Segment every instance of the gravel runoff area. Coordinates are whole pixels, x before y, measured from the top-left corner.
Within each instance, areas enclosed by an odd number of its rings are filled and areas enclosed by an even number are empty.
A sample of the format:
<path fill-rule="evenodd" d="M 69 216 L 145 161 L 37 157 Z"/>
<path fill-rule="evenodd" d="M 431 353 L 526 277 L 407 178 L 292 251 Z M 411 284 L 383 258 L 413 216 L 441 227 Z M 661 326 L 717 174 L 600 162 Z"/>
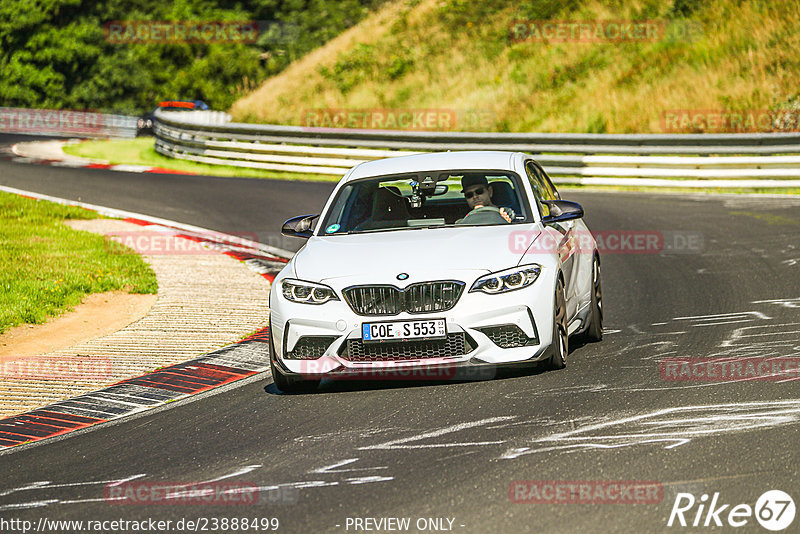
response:
<path fill-rule="evenodd" d="M 84 158 L 67 154 L 63 151 L 63 147 L 67 144 L 78 142 L 78 139 L 72 140 L 57 140 L 26 142 L 18 143 L 14 146 L 14 153 L 19 156 L 28 158 L 57 160 L 67 163 L 83 163 L 87 164 L 96 163 L 107 163 L 106 161 L 97 159 Z"/>
<path fill-rule="evenodd" d="M 88 340 L 62 350 L 20 358 L 21 372 L 3 377 L 0 393 L 0 417 L 7 417 L 105 387 L 123 380 L 151 372 L 161 367 L 182 362 L 235 342 L 268 324 L 268 281 L 241 262 L 217 251 L 201 249 L 196 242 L 173 236 L 167 238 L 154 228 L 111 219 L 70 221 L 72 228 L 108 235 L 114 234 L 125 243 L 135 244 L 156 275 L 159 288 L 156 302 L 144 317 L 111 334 Z"/>

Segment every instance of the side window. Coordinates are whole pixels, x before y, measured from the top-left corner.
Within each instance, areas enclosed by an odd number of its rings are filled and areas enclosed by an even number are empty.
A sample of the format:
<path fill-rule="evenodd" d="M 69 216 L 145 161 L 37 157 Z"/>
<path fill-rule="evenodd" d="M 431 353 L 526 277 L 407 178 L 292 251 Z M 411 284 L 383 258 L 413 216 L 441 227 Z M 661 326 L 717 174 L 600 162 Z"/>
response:
<path fill-rule="evenodd" d="M 540 168 L 537 165 L 536 167 L 549 191 L 551 192 L 552 197 L 547 200 L 559 200 L 561 199 L 560 195 L 552 182 L 547 174 Z"/>
<path fill-rule="evenodd" d="M 543 184 L 535 171 L 535 167 L 532 162 L 528 161 L 525 166 L 527 176 L 534 193 L 536 197 L 537 203 L 544 199 L 544 189 Z"/>
<path fill-rule="evenodd" d="M 532 161 L 526 162 L 526 170 L 534 191 L 540 191 L 541 193 L 540 200 L 558 200 L 560 197 L 551 181 L 537 164 Z"/>
<path fill-rule="evenodd" d="M 544 217 L 550 213 L 546 206 L 542 204 L 542 200 L 549 200 L 549 192 L 545 182 L 542 178 L 541 174 L 536 166 L 532 161 L 528 161 L 525 166 L 527 176 L 533 191 L 540 214 Z"/>

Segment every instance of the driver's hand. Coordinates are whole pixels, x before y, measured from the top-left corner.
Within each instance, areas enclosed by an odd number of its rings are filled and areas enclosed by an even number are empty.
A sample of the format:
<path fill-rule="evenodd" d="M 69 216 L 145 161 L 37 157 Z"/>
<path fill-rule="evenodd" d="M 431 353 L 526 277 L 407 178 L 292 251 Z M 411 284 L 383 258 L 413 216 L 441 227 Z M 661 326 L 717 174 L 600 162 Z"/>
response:
<path fill-rule="evenodd" d="M 499 210 L 500 215 L 508 222 L 511 223 L 515 216 L 515 215 L 514 211 L 510 208 L 505 207 L 501 207 Z"/>

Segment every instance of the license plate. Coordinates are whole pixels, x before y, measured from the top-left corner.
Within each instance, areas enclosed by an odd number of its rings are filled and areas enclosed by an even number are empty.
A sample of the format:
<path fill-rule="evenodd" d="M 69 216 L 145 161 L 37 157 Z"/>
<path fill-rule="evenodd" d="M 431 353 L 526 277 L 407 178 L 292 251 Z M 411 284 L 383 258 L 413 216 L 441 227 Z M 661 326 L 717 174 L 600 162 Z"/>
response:
<path fill-rule="evenodd" d="M 423 320 L 397 321 L 366 323 L 362 323 L 362 338 L 364 342 L 400 341 L 414 339 L 436 339 L 445 338 L 447 334 L 446 332 L 445 319 L 427 319 Z"/>

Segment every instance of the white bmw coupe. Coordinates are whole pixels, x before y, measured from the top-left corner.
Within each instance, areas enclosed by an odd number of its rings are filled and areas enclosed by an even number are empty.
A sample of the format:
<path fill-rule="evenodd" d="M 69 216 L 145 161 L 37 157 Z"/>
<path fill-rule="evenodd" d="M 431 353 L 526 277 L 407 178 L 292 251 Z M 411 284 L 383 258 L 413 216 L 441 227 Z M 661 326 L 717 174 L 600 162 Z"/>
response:
<path fill-rule="evenodd" d="M 283 234 L 309 239 L 276 278 L 270 292 L 270 362 L 275 386 L 284 391 L 313 388 L 324 377 L 424 377 L 467 378 L 476 370 L 515 365 L 541 365 L 557 370 L 566 366 L 569 335 L 580 334 L 588 341 L 602 340 L 603 315 L 600 260 L 595 241 L 582 219 L 582 206 L 562 199 L 547 175 L 529 154 L 507 152 L 475 151 L 412 155 L 362 163 L 349 170 L 335 188 L 320 215 L 299 216 L 284 223 Z"/>

